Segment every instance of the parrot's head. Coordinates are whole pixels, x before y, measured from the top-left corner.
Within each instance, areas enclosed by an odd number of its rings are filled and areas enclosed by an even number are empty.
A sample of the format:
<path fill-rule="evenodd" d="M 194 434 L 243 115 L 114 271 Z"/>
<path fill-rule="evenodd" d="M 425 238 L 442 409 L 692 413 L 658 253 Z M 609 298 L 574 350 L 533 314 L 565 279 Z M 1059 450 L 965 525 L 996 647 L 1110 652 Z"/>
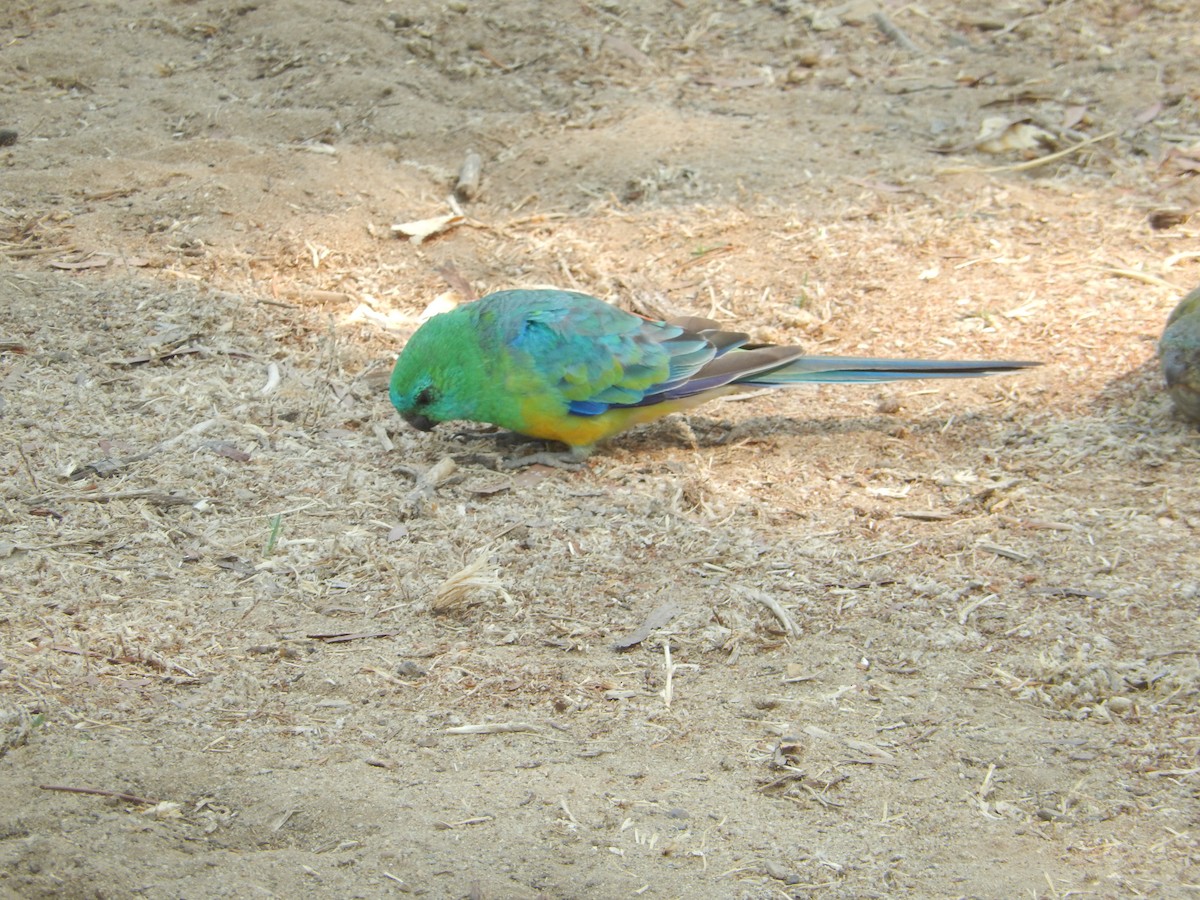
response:
<path fill-rule="evenodd" d="M 419 386 L 415 394 L 410 391 L 397 390 L 396 383 L 393 379 L 390 391 L 391 398 L 403 419 L 412 426 L 422 431 L 430 432 L 441 419 L 437 419 L 428 414 L 437 399 L 436 389 L 430 384 Z"/>
<path fill-rule="evenodd" d="M 463 366 L 464 344 L 474 343 L 464 340 L 468 335 L 460 315 L 456 311 L 432 317 L 413 334 L 397 359 L 390 381 L 390 399 L 402 417 L 412 426 L 423 431 L 430 431 L 437 423 L 457 419 L 470 418 L 474 405 L 471 398 L 476 392 L 468 382 L 471 366 Z"/>

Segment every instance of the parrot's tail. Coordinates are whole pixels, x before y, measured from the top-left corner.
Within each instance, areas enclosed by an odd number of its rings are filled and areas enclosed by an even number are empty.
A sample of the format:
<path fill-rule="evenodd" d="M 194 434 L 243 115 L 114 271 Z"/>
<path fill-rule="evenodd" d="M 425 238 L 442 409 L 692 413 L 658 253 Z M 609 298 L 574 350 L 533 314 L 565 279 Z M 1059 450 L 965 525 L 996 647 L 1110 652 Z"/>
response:
<path fill-rule="evenodd" d="M 842 357 L 801 357 L 781 366 L 735 379 L 735 383 L 768 387 L 808 383 L 877 383 L 909 379 L 977 377 L 1005 373 L 1040 365 L 1031 361 L 933 360 Z"/>
<path fill-rule="evenodd" d="M 908 379 L 963 378 L 1000 374 L 1040 365 L 1036 362 L 1025 361 L 938 360 L 805 356 L 799 348 L 773 345 L 749 345 L 725 349 L 684 380 L 678 381 L 644 402 L 686 398 L 722 387 L 772 388 L 811 383 L 878 383 Z"/>

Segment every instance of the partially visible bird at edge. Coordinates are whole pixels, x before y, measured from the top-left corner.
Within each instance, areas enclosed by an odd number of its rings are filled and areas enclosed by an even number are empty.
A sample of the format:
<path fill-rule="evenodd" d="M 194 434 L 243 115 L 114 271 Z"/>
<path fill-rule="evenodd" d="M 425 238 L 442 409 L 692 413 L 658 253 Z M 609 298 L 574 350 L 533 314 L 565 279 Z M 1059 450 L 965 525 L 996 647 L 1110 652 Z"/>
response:
<path fill-rule="evenodd" d="M 962 378 L 998 374 L 1036 366 L 1038 362 L 900 359 L 808 356 L 798 347 L 752 343 L 747 334 L 722 330 L 717 322 L 693 316 L 657 322 L 622 310 L 583 293 L 551 289 L 522 289 L 497 292 L 427 320 L 411 337 L 397 359 L 390 381 L 390 398 L 403 419 L 425 432 L 441 421 L 466 420 L 492 424 L 523 435 L 566 444 L 577 461 L 586 457 L 597 443 L 631 427 L 734 393 L 812 383 L 875 383 L 918 378 Z"/>
<path fill-rule="evenodd" d="M 1188 420 L 1200 424 L 1200 286 L 1184 297 L 1169 316 L 1159 346 L 1162 369 L 1168 392 L 1178 413 Z"/>

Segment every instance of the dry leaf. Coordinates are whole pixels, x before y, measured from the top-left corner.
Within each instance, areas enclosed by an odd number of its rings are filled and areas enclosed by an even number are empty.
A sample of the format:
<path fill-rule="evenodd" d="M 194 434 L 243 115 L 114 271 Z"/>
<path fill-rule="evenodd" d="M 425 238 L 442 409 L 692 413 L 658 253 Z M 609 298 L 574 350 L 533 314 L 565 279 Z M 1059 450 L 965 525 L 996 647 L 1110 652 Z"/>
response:
<path fill-rule="evenodd" d="M 1164 108 L 1162 102 L 1156 102 L 1151 105 L 1134 116 L 1131 123 L 1136 127 L 1147 124 L 1157 118 Z"/>
<path fill-rule="evenodd" d="M 1065 129 L 1072 129 L 1084 121 L 1088 111 L 1088 107 L 1084 105 L 1074 105 L 1066 108 L 1063 113 L 1062 127 Z"/>

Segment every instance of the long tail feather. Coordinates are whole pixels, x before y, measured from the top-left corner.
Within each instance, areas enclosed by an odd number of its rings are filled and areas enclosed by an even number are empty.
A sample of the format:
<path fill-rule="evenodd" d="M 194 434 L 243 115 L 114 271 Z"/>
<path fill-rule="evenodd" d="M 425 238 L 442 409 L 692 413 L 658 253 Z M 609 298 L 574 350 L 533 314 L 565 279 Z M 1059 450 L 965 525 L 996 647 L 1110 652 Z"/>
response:
<path fill-rule="evenodd" d="M 910 379 L 967 378 L 1006 373 L 1041 364 L 1036 362 L 1020 361 L 939 360 L 804 356 L 797 347 L 759 345 L 754 347 L 731 350 L 716 357 L 685 381 L 669 385 L 666 389 L 645 398 L 642 403 L 671 399 L 681 399 L 726 386 L 744 386 L 748 388 L 784 387 L 812 383 L 881 383 Z"/>
<path fill-rule="evenodd" d="M 840 357 L 801 357 L 777 368 L 736 378 L 735 382 L 765 386 L 778 386 L 807 383 L 875 383 L 918 378 L 964 378 L 999 374 L 1039 365 L 1035 362 L 1022 361 L 934 360 Z"/>

